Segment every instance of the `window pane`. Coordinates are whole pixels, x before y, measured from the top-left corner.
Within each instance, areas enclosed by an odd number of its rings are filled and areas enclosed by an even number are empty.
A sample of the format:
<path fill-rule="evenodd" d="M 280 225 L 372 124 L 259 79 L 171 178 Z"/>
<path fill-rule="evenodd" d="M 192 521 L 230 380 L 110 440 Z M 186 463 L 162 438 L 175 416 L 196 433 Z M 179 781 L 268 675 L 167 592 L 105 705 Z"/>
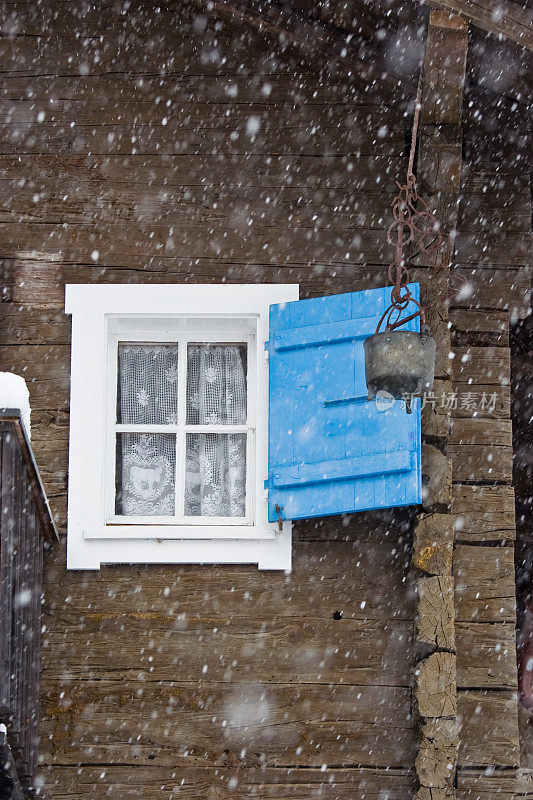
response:
<path fill-rule="evenodd" d="M 171 424 L 177 422 L 178 356 L 178 346 L 174 344 L 155 344 L 119 343 L 118 352 L 117 422 L 122 423 L 145 424 Z"/>
<path fill-rule="evenodd" d="M 172 516 L 175 512 L 175 479 L 176 437 L 171 434 L 138 434 L 126 433 L 117 435 L 116 456 L 116 480 L 115 513 L 122 516 Z"/>
<path fill-rule="evenodd" d="M 245 517 L 246 475 L 246 434 L 187 434 L 186 449 L 185 500 L 185 516 Z"/>
<path fill-rule="evenodd" d="M 247 412 L 246 361 L 246 345 L 228 345 L 190 344 L 187 351 L 187 411 L 186 418 L 187 424 L 246 424 Z"/>

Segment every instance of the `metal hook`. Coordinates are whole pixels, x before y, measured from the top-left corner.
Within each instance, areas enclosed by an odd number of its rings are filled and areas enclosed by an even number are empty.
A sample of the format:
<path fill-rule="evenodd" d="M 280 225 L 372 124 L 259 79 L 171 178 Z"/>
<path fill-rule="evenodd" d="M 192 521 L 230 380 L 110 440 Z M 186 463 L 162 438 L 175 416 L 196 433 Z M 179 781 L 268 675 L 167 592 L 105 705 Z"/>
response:
<path fill-rule="evenodd" d="M 283 521 L 281 516 L 281 512 L 284 508 L 284 506 L 281 506 L 281 507 L 277 504 L 275 504 L 275 508 L 278 518 L 278 528 L 279 532 L 283 532 Z"/>

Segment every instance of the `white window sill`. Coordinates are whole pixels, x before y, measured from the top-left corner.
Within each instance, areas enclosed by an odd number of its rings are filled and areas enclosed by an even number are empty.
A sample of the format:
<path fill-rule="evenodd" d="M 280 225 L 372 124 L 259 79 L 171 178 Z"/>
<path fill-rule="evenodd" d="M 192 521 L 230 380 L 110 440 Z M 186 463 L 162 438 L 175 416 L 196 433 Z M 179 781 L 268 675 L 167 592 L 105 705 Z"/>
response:
<path fill-rule="evenodd" d="M 115 539 L 128 540 L 132 539 L 179 540 L 221 539 L 256 540 L 273 540 L 277 534 L 274 529 L 262 529 L 249 525 L 236 526 L 220 525 L 201 526 L 153 525 L 109 525 L 98 529 L 87 529 L 83 531 L 84 539 Z"/>

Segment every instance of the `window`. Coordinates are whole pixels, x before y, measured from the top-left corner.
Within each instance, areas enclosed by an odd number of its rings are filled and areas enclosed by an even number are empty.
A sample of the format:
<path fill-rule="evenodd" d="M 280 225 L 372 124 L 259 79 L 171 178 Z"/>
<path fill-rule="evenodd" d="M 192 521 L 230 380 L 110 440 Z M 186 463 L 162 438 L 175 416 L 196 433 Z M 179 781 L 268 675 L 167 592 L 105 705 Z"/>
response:
<path fill-rule="evenodd" d="M 73 315 L 68 540 L 68 568 L 98 568 L 101 563 L 147 562 L 206 563 L 257 563 L 260 568 L 290 568 L 290 522 L 284 522 L 281 532 L 277 523 L 268 522 L 266 493 L 268 436 L 268 364 L 264 348 L 268 337 L 269 305 L 297 299 L 299 289 L 293 285 L 188 285 L 142 286 L 68 285 L 66 310 Z"/>
<path fill-rule="evenodd" d="M 289 569 L 291 555 L 291 520 L 418 504 L 421 498 L 420 402 L 416 401 L 409 416 L 399 399 L 383 409 L 367 399 L 364 363 L 364 339 L 372 334 L 390 299 L 390 287 L 301 300 L 296 285 L 80 285 L 67 287 L 66 312 L 72 314 L 72 342 L 67 567 L 81 569 L 98 568 L 101 563 L 253 563 L 264 569 Z M 406 322 L 406 329 L 418 330 L 418 318 Z M 419 298 L 419 285 L 410 284 L 414 298 Z"/>
<path fill-rule="evenodd" d="M 254 336 L 241 334 L 238 342 L 216 329 L 223 326 L 223 320 L 215 318 L 198 325 L 197 330 L 183 331 L 181 321 L 167 323 L 165 331 L 152 333 L 153 341 L 139 341 L 136 330 L 113 334 L 109 350 L 111 382 L 116 391 L 110 394 L 111 406 L 108 464 L 114 478 L 108 481 L 108 523 L 195 525 L 200 524 L 237 525 L 253 522 L 253 441 L 256 425 Z"/>

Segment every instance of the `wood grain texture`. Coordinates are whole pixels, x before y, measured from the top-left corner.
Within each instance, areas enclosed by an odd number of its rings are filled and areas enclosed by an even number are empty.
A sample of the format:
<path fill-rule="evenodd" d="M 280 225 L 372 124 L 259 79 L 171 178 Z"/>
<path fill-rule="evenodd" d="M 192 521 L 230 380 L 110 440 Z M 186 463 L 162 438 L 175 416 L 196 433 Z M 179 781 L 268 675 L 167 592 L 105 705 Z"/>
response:
<path fill-rule="evenodd" d="M 491 444 L 496 446 L 507 447 L 512 446 L 512 425 L 511 420 L 501 419 L 495 420 L 489 419 L 467 418 L 452 418 L 449 442 L 453 445 L 480 445 Z"/>
<path fill-rule="evenodd" d="M 426 720 L 421 729 L 421 745 L 415 763 L 418 776 L 422 786 L 438 790 L 453 786 L 455 778 L 455 766 L 457 758 L 460 725 L 454 720 L 442 719 Z M 429 798 L 438 797 L 438 792 L 430 791 Z"/>
<path fill-rule="evenodd" d="M 436 652 L 431 654 L 417 664 L 417 681 L 413 692 L 418 711 L 421 717 L 432 718 L 455 717 L 457 710 L 456 655 L 448 652 Z"/>
<path fill-rule="evenodd" d="M 338 683 L 409 686 L 412 678 L 412 623 L 400 621 L 299 618 L 252 618 L 235 614 L 227 623 L 219 615 L 210 615 L 207 608 L 201 616 L 162 614 L 155 611 L 144 613 L 117 613 L 113 610 L 90 610 L 81 620 L 77 614 L 56 612 L 54 619 L 48 618 L 48 634 L 43 644 L 42 670 L 45 678 L 65 675 L 80 679 L 86 676 L 137 679 L 140 673 L 148 679 L 173 680 L 187 674 L 191 680 L 198 680 L 206 673 L 211 680 L 234 682 L 254 677 L 257 681 L 308 683 Z M 72 656 L 80 647 L 86 654 L 82 661 Z"/>
<path fill-rule="evenodd" d="M 514 623 L 516 619 L 515 602 L 514 548 L 509 546 L 499 547 L 484 547 L 456 544 L 454 555 L 455 603 L 456 620 L 463 622 L 505 622 Z"/>
<path fill-rule="evenodd" d="M 355 767 L 348 769 L 327 768 L 323 769 L 242 769 L 234 765 L 212 767 L 208 769 L 194 768 L 177 770 L 172 767 L 154 766 L 149 763 L 133 767 L 109 765 L 105 767 L 84 766 L 48 767 L 43 773 L 47 796 L 77 800 L 93 800 L 101 790 L 103 780 L 112 794 L 114 800 L 131 800 L 138 797 L 140 791 L 153 800 L 167 800 L 173 792 L 188 800 L 246 800 L 251 796 L 279 800 L 307 800 L 318 795 L 325 800 L 350 800 L 363 795 L 370 800 L 381 800 L 384 791 L 391 800 L 411 800 L 416 785 L 414 773 L 406 770 Z"/>
<path fill-rule="evenodd" d="M 425 4 L 451 13 L 461 15 L 469 22 L 489 32 L 502 35 L 528 49 L 533 51 L 533 15 L 529 9 L 521 4 L 512 0 L 462 0 L 418 0 Z"/>
<path fill-rule="evenodd" d="M 479 623 L 456 621 L 457 670 L 457 684 L 460 689 L 500 689 L 516 690 L 517 681 L 516 670 L 515 624 L 507 622 L 501 623 Z"/>
<path fill-rule="evenodd" d="M 452 299 L 452 307 L 469 309 L 473 308 L 494 310 L 498 309 L 507 310 L 521 318 L 527 316 L 528 310 L 528 302 L 531 292 L 531 282 L 528 268 L 515 266 L 507 262 L 497 266 L 493 265 L 487 266 L 480 264 L 467 264 L 463 259 L 460 250 L 456 257 L 456 261 L 450 273 L 460 279 L 465 279 L 466 283 L 454 295 Z"/>
<path fill-rule="evenodd" d="M 417 609 L 415 645 L 418 653 L 426 654 L 438 650 L 455 651 L 454 606 L 453 577 L 441 575 L 421 578 L 417 580 L 418 603 Z"/>
<path fill-rule="evenodd" d="M 400 767 L 414 758 L 415 732 L 411 712 L 410 689 L 319 685 L 310 687 L 263 684 L 256 681 L 235 684 L 204 682 L 183 683 L 179 681 L 161 682 L 80 681 L 66 688 L 61 680 L 54 684 L 49 682 L 43 695 L 42 751 L 46 763 L 57 764 L 147 764 L 179 768 L 232 764 L 243 767 L 320 767 L 325 763 L 347 766 L 365 763 L 371 757 L 376 766 Z M 94 730 L 101 731 L 95 743 Z M 381 703 L 384 712 L 375 713 Z"/>
<path fill-rule="evenodd" d="M 458 760 L 459 767 L 490 766 L 518 767 L 519 754 L 516 695 L 512 692 L 497 692 L 459 691 L 458 704 L 458 720 L 462 726 Z M 505 791 L 507 776 L 494 773 L 490 770 L 491 774 L 486 775 L 487 781 L 485 786 L 498 793 L 498 787 Z M 468 783 L 464 772 L 464 779 L 458 778 L 458 786 L 475 788 L 476 784 L 475 779 Z"/>
<path fill-rule="evenodd" d="M 516 536 L 515 522 L 514 491 L 511 486 L 481 486 L 461 484 L 454 484 L 452 491 L 452 503 L 451 508 L 455 518 L 455 531 L 456 541 L 476 542 L 508 540 L 513 541 Z"/>
<path fill-rule="evenodd" d="M 452 343 L 458 346 L 466 346 L 493 345 L 503 347 L 509 347 L 509 314 L 504 311 L 486 311 L 462 309 L 452 309 L 450 313 Z"/>
<path fill-rule="evenodd" d="M 500 771 L 474 769 L 468 768 L 458 770 L 457 783 L 457 800 L 492 800 L 495 792 L 500 800 L 512 800 L 516 795 L 517 789 L 521 792 L 521 784 L 518 770 L 508 769 Z"/>
<path fill-rule="evenodd" d="M 508 348 L 480 347 L 455 347 L 453 362 L 453 382 L 464 382 L 468 380 L 474 383 L 490 385 L 508 385 L 510 380 L 510 352 Z"/>
<path fill-rule="evenodd" d="M 260 582 L 256 572 L 246 567 L 186 566 L 182 565 L 153 567 L 138 565 L 126 567 L 103 567 L 97 574 L 64 570 L 64 551 L 47 560 L 47 578 L 56 590 L 46 598 L 45 613 L 63 624 L 78 619 L 82 628 L 84 619 L 124 619 L 147 616 L 164 621 L 180 616 L 201 620 L 204 614 L 226 620 L 237 612 L 256 620 L 293 620 L 320 619 L 329 624 L 335 611 L 343 611 L 343 617 L 337 627 L 350 620 L 412 621 L 414 612 L 412 592 L 408 584 L 408 556 L 392 535 L 389 541 L 337 541 L 296 542 L 293 548 L 294 572 L 289 576 L 273 572 L 262 574 Z M 379 576 L 381 568 L 387 571 L 387 583 L 383 585 Z M 106 601 L 107 596 L 113 601 L 110 609 Z"/>
<path fill-rule="evenodd" d="M 448 448 L 448 455 L 451 459 L 453 464 L 453 482 L 489 483 L 494 482 L 512 483 L 512 446 L 489 445 L 451 444 Z"/>

